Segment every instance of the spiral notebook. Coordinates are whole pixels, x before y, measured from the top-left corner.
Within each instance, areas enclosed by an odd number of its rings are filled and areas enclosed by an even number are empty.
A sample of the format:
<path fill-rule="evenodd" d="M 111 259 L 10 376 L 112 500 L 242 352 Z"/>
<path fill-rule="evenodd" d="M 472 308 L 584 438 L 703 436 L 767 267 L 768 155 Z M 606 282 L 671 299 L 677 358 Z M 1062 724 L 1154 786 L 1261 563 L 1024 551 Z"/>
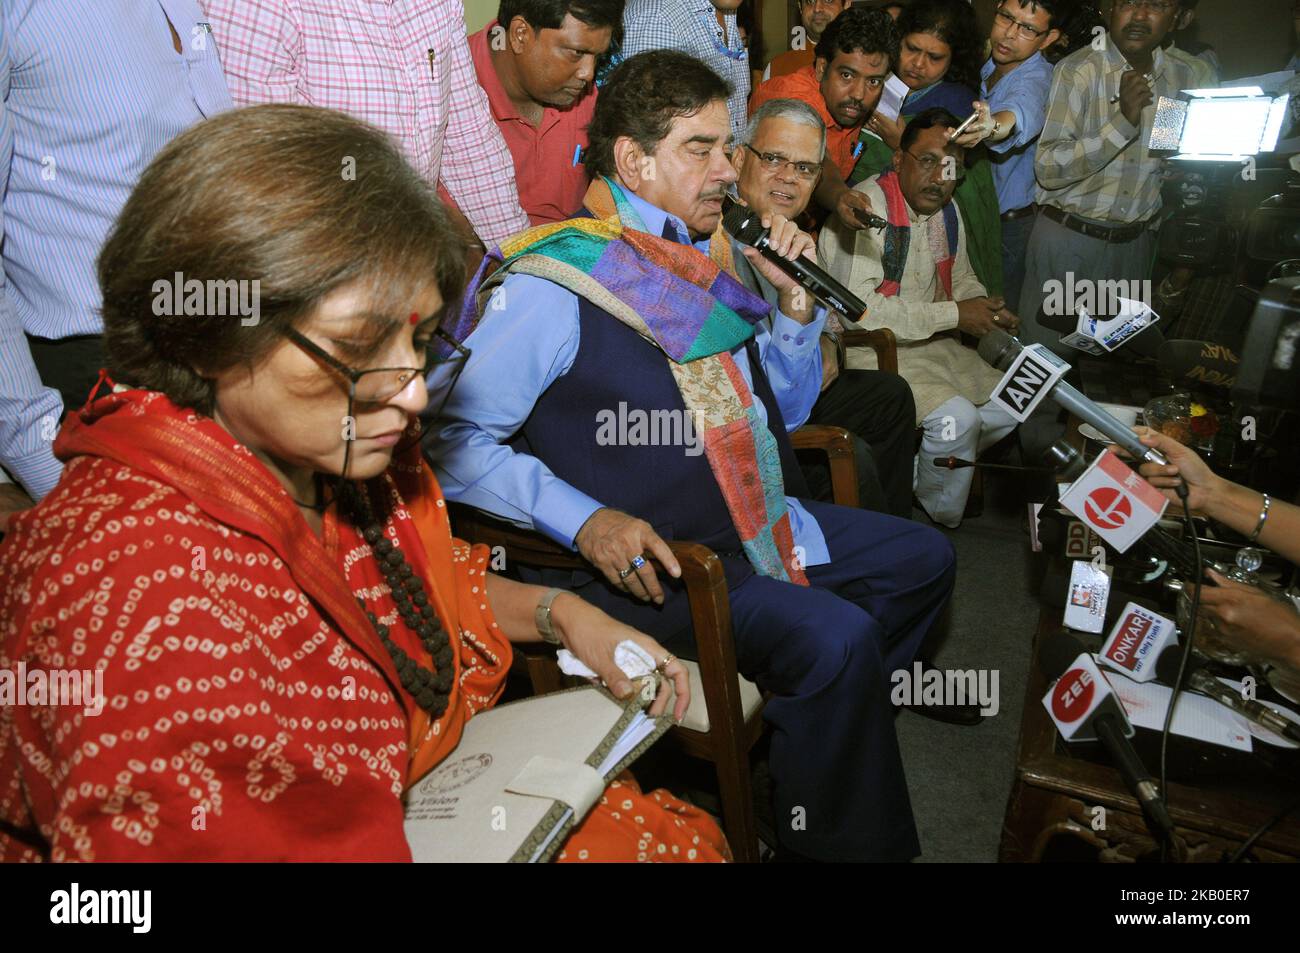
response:
<path fill-rule="evenodd" d="M 620 703 L 602 688 L 586 686 L 498 706 L 470 719 L 454 752 L 409 789 L 405 799 L 405 833 L 415 862 L 546 862 L 556 854 L 568 835 L 598 801 L 606 786 L 671 726 L 671 718 L 648 716 L 638 702 Z"/>

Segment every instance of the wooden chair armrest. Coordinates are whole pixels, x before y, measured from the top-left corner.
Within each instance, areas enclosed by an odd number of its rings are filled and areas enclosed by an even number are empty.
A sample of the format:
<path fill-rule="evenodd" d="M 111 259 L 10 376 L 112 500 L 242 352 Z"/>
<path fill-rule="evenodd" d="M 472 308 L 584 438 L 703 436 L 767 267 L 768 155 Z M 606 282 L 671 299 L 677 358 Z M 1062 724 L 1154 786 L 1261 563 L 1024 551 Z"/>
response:
<path fill-rule="evenodd" d="M 845 347 L 864 346 L 870 347 L 876 352 L 879 369 L 893 373 L 898 373 L 897 352 L 897 343 L 895 334 L 887 327 L 873 330 L 850 329 L 843 332 L 842 339 Z"/>
<path fill-rule="evenodd" d="M 735 676 L 737 672 L 727 582 L 721 561 L 713 551 L 699 543 L 684 541 L 670 541 L 669 546 L 680 565 L 688 596 L 705 703 L 709 713 L 710 731 L 723 745 L 735 746 L 735 750 L 748 750 L 739 684 Z"/>
<path fill-rule="evenodd" d="M 539 533 L 520 528 L 465 504 L 447 503 L 454 536 L 472 542 L 485 544 L 492 548 L 503 547 L 511 559 L 526 565 L 547 568 L 573 569 L 587 567 L 587 563 L 578 553 L 568 550 Z"/>
<path fill-rule="evenodd" d="M 721 561 L 711 549 L 692 541 L 668 541 L 669 546 L 680 565 L 690 607 L 706 704 L 710 713 L 711 729 L 728 737 L 728 743 L 743 744 L 735 727 L 744 725 L 739 687 L 733 674 L 736 670 L 727 582 Z M 521 529 L 465 505 L 449 504 L 453 526 L 458 537 L 493 546 L 505 546 L 511 560 L 529 565 L 556 568 L 590 567 L 582 557 L 533 532 Z M 559 688 L 558 671 L 553 666 L 544 674 L 536 663 L 548 654 L 551 647 L 526 645 L 517 653 L 535 663 L 527 666 L 538 690 Z M 660 563 L 652 558 L 659 572 L 667 574 Z"/>
<path fill-rule="evenodd" d="M 807 425 L 791 434 L 791 441 L 795 450 L 819 450 L 826 453 L 830 470 L 833 501 L 838 505 L 856 507 L 860 505 L 855 457 L 852 438 L 849 432 L 843 428 L 823 425 Z"/>

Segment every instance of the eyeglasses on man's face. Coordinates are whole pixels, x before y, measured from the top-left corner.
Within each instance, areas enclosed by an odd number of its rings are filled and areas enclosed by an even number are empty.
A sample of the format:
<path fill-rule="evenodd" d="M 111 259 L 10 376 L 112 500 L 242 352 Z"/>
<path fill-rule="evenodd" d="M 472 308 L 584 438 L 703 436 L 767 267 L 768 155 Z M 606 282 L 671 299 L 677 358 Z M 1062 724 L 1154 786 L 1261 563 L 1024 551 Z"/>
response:
<path fill-rule="evenodd" d="M 796 176 L 806 181 L 810 181 L 816 178 L 821 172 L 821 163 L 791 160 L 779 153 L 759 152 L 748 144 L 744 144 L 744 148 L 754 155 L 760 163 L 762 168 L 769 173 L 774 174 L 784 170 L 787 166 L 792 168 Z"/>
<path fill-rule="evenodd" d="M 926 154 L 919 156 L 907 150 L 901 150 L 917 163 L 927 178 L 932 178 L 935 171 L 940 169 L 944 170 L 943 180 L 960 183 L 965 177 L 966 173 L 964 165 L 954 157 L 945 155 Z M 946 171 L 951 168 L 951 172 Z"/>
<path fill-rule="evenodd" d="M 366 403 L 384 403 L 404 391 L 415 377 L 423 379 L 436 367 L 453 364 L 452 385 L 472 353 L 438 326 L 426 342 L 417 342 L 416 351 L 425 358 L 419 367 L 392 367 L 357 369 L 344 363 L 294 328 L 287 328 L 283 332 L 292 342 L 344 376 L 349 381 L 349 399 Z M 447 387 L 443 401 L 452 388 Z"/>
<path fill-rule="evenodd" d="M 1003 31 L 1009 30 L 1014 26 L 1014 35 L 1022 39 L 1031 41 L 1036 40 L 1045 34 L 1048 30 L 1041 30 L 1027 23 L 1018 20 L 1001 5 L 995 12 L 995 20 Z"/>

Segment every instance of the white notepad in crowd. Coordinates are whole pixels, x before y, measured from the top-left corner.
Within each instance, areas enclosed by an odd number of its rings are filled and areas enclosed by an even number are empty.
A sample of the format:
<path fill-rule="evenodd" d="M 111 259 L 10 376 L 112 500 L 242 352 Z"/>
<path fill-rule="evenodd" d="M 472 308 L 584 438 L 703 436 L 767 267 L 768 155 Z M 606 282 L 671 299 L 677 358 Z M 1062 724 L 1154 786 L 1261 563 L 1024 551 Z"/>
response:
<path fill-rule="evenodd" d="M 886 82 L 878 104 L 875 110 L 876 114 L 892 120 L 897 119 L 900 114 L 902 103 L 910 91 L 906 84 L 891 72 Z"/>

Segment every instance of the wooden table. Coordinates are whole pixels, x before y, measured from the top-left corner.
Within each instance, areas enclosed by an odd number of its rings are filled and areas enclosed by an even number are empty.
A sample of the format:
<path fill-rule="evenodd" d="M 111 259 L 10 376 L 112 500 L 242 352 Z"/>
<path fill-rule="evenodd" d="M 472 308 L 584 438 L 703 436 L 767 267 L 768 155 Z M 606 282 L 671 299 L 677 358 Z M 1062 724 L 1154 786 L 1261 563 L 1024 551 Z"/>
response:
<path fill-rule="evenodd" d="M 1016 777 L 1006 811 L 998 859 L 1005 862 L 1035 862 L 1045 860 L 1077 860 L 1097 862 L 1133 862 L 1158 850 L 1158 844 L 1148 832 L 1136 800 L 1129 795 L 1117 771 L 1110 766 L 1105 751 L 1095 744 L 1066 746 L 1041 702 L 1048 684 L 1037 666 L 1041 640 L 1060 629 L 1060 609 L 1043 609 L 1035 636 L 1018 747 Z M 1220 862 L 1255 831 L 1300 794 L 1296 771 L 1300 763 L 1300 752 L 1286 753 L 1282 771 L 1257 756 L 1170 738 L 1170 778 L 1174 778 L 1175 754 L 1181 756 L 1187 780 L 1169 785 L 1169 810 L 1181 840 L 1180 859 L 1190 862 Z M 1293 861 L 1300 859 L 1300 810 L 1296 810 L 1274 827 L 1251 848 L 1254 860 Z M 1158 734 L 1140 729 L 1134 743 L 1145 762 L 1158 776 Z M 1105 809 L 1103 829 L 1096 829 L 1098 805 Z"/>

